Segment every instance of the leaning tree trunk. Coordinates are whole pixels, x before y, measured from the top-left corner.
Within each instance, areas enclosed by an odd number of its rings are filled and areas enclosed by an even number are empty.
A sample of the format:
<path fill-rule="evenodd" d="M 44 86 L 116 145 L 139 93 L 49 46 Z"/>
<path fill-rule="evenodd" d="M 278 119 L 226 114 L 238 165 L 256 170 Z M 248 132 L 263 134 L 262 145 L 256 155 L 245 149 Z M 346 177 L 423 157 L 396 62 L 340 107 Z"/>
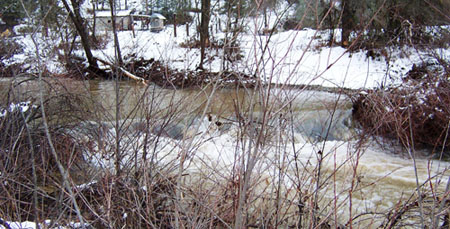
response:
<path fill-rule="evenodd" d="M 89 68 L 93 69 L 98 70 L 98 64 L 91 51 L 91 43 L 88 34 L 87 30 L 83 22 L 83 18 L 81 17 L 80 10 L 79 2 L 76 1 L 78 0 L 71 0 L 73 11 L 72 10 L 67 2 L 67 0 L 62 0 L 63 4 L 67 11 L 76 28 L 77 31 L 80 36 L 82 45 L 86 55 L 89 64 Z"/>
<path fill-rule="evenodd" d="M 210 14 L 210 10 L 211 0 L 202 0 L 201 3 L 201 16 L 200 35 L 201 55 L 201 61 L 200 59 L 199 69 L 203 69 L 203 64 L 205 57 L 205 55 L 206 47 L 209 42 L 209 28 Z"/>

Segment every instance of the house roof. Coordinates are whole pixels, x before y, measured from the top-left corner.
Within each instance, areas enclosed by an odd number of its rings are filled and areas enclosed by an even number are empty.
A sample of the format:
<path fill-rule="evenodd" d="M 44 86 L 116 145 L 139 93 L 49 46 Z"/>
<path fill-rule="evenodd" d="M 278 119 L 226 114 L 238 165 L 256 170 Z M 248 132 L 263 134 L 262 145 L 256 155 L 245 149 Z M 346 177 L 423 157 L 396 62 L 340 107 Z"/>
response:
<path fill-rule="evenodd" d="M 115 14 L 116 17 L 122 17 L 129 16 L 131 14 L 131 10 L 118 10 L 120 11 L 116 11 Z M 109 10 L 107 11 L 97 11 L 96 13 L 96 17 L 111 17 L 111 11 Z"/>
<path fill-rule="evenodd" d="M 155 18 L 161 19 L 162 20 L 166 20 L 166 19 L 162 14 L 158 13 L 152 13 L 154 14 L 150 15 L 150 17 Z"/>

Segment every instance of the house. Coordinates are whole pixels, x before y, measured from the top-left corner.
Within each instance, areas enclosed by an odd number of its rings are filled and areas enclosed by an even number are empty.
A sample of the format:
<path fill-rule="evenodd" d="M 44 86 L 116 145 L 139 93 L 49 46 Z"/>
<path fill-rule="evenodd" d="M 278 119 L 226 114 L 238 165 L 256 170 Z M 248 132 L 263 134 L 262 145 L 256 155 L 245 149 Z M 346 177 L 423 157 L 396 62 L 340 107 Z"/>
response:
<path fill-rule="evenodd" d="M 134 29 L 134 25 L 138 23 L 137 29 L 141 29 L 148 28 L 153 32 L 158 32 L 164 30 L 164 22 L 166 19 L 163 15 L 158 13 L 154 13 L 150 15 L 131 14 L 134 12 L 131 10 L 121 10 L 116 12 L 115 16 L 116 20 L 116 29 L 120 31 L 121 30 L 130 30 Z M 108 11 L 95 11 L 95 24 L 92 18 L 91 21 L 91 25 L 95 25 L 95 31 L 112 31 L 112 20 L 111 13 L 108 9 Z"/>
<path fill-rule="evenodd" d="M 107 10 L 109 11 L 96 11 L 95 13 L 95 23 L 93 21 L 94 19 L 92 19 L 92 24 L 93 26 L 95 24 L 95 30 L 98 31 L 111 31 L 112 29 L 112 20 L 111 11 Z M 131 10 L 120 10 L 115 13 L 116 27 L 117 30 L 131 30 L 133 26 L 133 18 L 131 14 Z"/>
<path fill-rule="evenodd" d="M 158 13 L 152 13 L 154 14 L 150 15 L 150 30 L 153 32 L 158 32 L 164 29 L 164 22 L 166 19 L 164 16 Z"/>
<path fill-rule="evenodd" d="M 137 15 L 132 15 L 138 28 L 144 30 L 149 29 L 153 32 L 159 32 L 163 30 L 164 28 L 164 22 L 166 19 L 164 16 L 158 13 L 154 13 L 151 15 L 145 15 L 141 14 Z"/>

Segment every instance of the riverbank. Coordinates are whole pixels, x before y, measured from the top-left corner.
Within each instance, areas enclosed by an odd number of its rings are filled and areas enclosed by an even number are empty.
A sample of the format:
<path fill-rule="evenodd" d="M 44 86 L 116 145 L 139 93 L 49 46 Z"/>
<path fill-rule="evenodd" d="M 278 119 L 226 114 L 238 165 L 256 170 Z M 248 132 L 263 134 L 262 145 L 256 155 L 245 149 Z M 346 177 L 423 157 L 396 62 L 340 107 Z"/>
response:
<path fill-rule="evenodd" d="M 263 82 L 267 83 L 297 85 L 318 85 L 326 87 L 339 87 L 355 89 L 368 88 L 374 88 L 382 85 L 401 84 L 401 78 L 427 53 L 409 48 L 391 49 L 389 59 L 383 56 L 374 58 L 367 55 L 366 51 L 360 50 L 351 52 L 338 46 L 325 47 L 327 30 L 322 31 L 306 29 L 298 31 L 287 31 L 268 36 L 257 36 L 243 33 L 240 37 L 240 59 L 231 62 L 224 58 L 223 50 L 212 48 L 208 49 L 208 59 L 205 64 L 204 69 L 209 72 L 234 72 L 249 76 L 257 77 Z M 122 31 L 118 34 L 124 59 L 131 65 L 141 59 L 158 61 L 165 67 L 182 71 L 196 71 L 199 59 L 199 49 L 181 47 L 187 38 L 186 31 L 179 31 L 176 38 L 173 33 L 173 29 L 169 26 L 159 33 L 152 33 L 148 31 L 136 31 L 135 35 L 128 31 Z M 37 69 L 35 58 L 36 52 L 29 33 L 13 38 L 24 50 L 21 52 L 15 53 L 2 61 L 6 67 L 14 64 L 23 65 L 23 69 L 27 69 L 32 72 Z M 42 48 L 41 62 L 49 73 L 63 74 L 67 72 L 65 64 L 65 49 L 57 49 L 49 50 Z M 102 49 L 94 50 L 94 56 L 113 63 L 114 52 L 112 39 L 107 35 Z M 41 47 L 58 47 L 62 41 L 56 37 L 43 37 L 35 33 L 35 39 Z M 73 56 L 85 56 L 81 50 L 73 50 Z M 447 50 L 443 50 L 444 59 L 449 55 Z M 263 53 L 259 48 L 267 45 L 267 49 Z M 190 34 L 195 34 L 194 28 L 191 28 Z M 215 34 L 220 39 L 224 34 Z M 79 64 L 83 64 L 82 60 Z"/>

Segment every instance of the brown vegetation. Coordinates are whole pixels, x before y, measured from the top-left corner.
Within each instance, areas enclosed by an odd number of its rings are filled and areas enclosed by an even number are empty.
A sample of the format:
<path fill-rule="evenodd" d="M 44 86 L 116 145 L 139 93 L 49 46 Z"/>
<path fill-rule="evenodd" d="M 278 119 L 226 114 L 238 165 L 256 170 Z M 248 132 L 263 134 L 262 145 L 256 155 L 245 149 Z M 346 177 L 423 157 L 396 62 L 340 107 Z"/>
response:
<path fill-rule="evenodd" d="M 224 72 L 193 71 L 187 70 L 174 70 L 165 65 L 161 62 L 153 59 L 149 60 L 140 59 L 129 63 L 126 67 L 131 72 L 145 79 L 146 81 L 154 83 L 159 86 L 167 88 L 176 88 L 174 89 L 194 87 L 205 85 L 214 82 L 219 81 L 221 85 L 228 86 L 241 86 L 252 87 L 257 83 L 256 77 L 241 73 L 228 71 Z"/>
<path fill-rule="evenodd" d="M 19 63 L 7 65 L 2 61 L 9 59 L 10 58 L 15 54 L 20 53 L 23 49 L 23 48 L 19 43 L 12 39 L 7 39 L 4 38 L 0 39 L 0 77 L 12 77 L 25 72 L 27 71 L 24 68 L 23 64 L 17 64 Z"/>
<path fill-rule="evenodd" d="M 369 91 L 356 97 L 354 102 L 353 113 L 355 120 L 359 122 L 364 130 L 372 134 L 398 140 L 404 147 L 429 147 L 441 149 L 443 147 L 448 149 L 450 145 L 449 131 L 450 117 L 450 78 L 445 66 L 436 66 L 433 64 L 424 64 L 420 66 L 414 65 L 404 80 L 404 86 L 389 89 L 383 88 Z"/>
<path fill-rule="evenodd" d="M 0 140 L 0 172 L 2 176 L 0 187 L 0 205 L 3 206 L 1 215 L 24 220 L 34 220 L 36 213 L 43 217 L 47 217 L 50 215 L 57 215 L 59 210 L 58 203 L 61 193 L 61 175 L 58 170 L 55 159 L 51 154 L 49 144 L 43 130 L 38 123 L 39 116 L 34 108 L 32 111 L 24 113 L 18 111 L 14 112 L 9 112 L 5 116 L 0 118 L 0 130 L 2 133 Z M 63 162 L 70 171 L 81 171 L 84 161 L 81 150 L 78 145 L 71 136 L 52 128 L 52 139 L 59 156 L 59 160 Z M 34 203 L 33 195 L 34 191 L 38 193 L 38 199 Z M 38 204 L 42 207 L 35 208 L 34 204 Z M 34 213 L 33 209 L 41 209 Z"/>

